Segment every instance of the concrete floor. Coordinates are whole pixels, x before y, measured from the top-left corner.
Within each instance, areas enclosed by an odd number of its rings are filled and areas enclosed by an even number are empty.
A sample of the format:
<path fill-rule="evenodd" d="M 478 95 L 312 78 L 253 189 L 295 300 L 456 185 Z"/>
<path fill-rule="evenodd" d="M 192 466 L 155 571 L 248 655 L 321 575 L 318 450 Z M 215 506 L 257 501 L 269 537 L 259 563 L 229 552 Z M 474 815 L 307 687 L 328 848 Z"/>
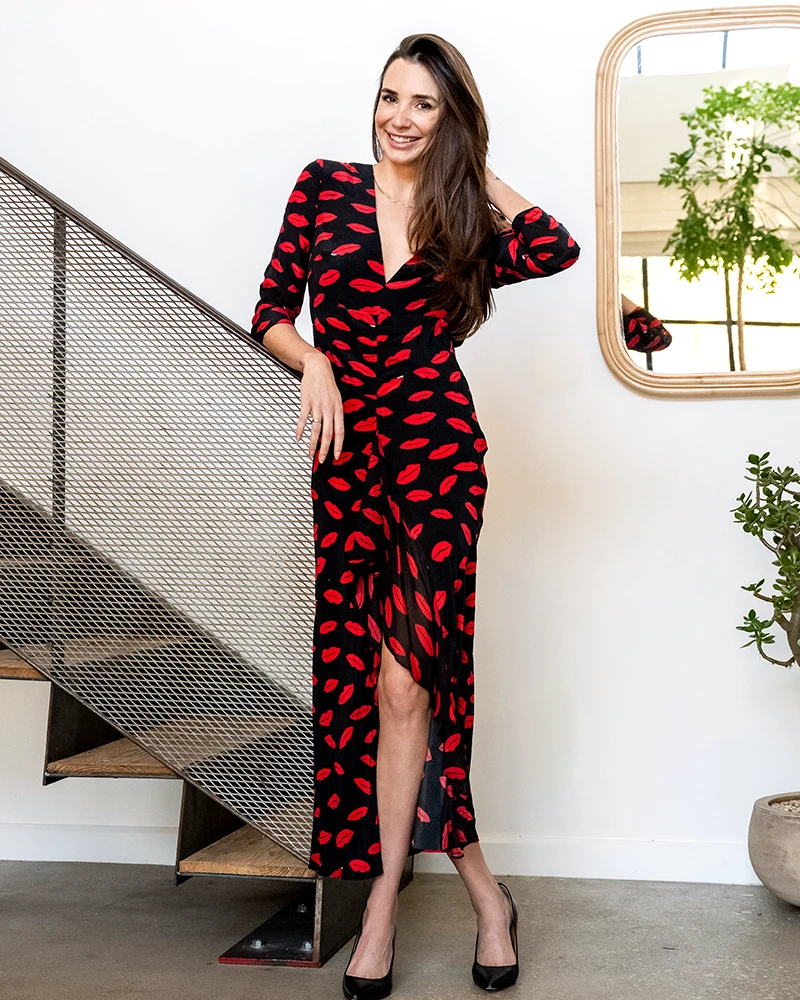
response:
<path fill-rule="evenodd" d="M 220 965 L 217 957 L 289 900 L 291 894 L 251 881 L 194 878 L 176 889 L 168 867 L 72 863 L 41 863 L 0 861 L 0 995 L 3 1000 L 244 1000 L 342 998 L 341 979 L 352 944 L 348 943 L 320 969 Z M 512 889 L 520 914 L 520 978 L 505 994 L 520 1000 L 795 1000 L 800 997 L 800 909 L 780 901 L 762 886 L 496 876 Z M 420 1000 L 448 1000 L 485 995 L 470 979 L 476 925 L 469 901 L 457 875 L 418 874 L 401 896 L 392 997 Z"/>

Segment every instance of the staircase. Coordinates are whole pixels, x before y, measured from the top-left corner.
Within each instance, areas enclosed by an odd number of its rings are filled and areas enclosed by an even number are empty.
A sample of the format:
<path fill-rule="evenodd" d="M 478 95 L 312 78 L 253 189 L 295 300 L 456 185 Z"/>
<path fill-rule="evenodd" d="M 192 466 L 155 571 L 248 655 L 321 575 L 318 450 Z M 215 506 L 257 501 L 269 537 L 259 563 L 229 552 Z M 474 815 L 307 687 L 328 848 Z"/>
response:
<path fill-rule="evenodd" d="M 43 780 L 46 784 L 69 777 L 134 777 L 183 782 L 175 870 L 176 884 L 197 876 L 295 880 L 298 898 L 222 956 L 219 960 L 319 966 L 354 934 L 370 881 L 320 878 L 307 867 L 312 815 L 311 651 L 314 559 L 307 460 L 294 440 L 298 373 L 283 365 L 237 326 L 0 158 L 0 679 L 52 682 Z M 403 885 L 413 877 L 413 858 L 408 858 Z"/>

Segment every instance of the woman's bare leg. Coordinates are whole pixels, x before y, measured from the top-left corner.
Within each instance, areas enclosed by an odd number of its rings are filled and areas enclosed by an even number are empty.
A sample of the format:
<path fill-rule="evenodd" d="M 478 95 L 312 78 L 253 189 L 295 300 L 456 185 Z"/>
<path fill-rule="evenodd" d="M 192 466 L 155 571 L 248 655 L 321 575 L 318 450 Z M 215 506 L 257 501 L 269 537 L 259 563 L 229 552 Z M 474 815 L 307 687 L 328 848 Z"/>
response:
<path fill-rule="evenodd" d="M 414 680 L 409 670 L 400 665 L 382 641 L 382 655 L 378 681 L 380 727 L 378 743 L 376 783 L 383 873 L 374 879 L 364 913 L 362 934 L 347 971 L 354 976 L 377 978 L 387 975 L 391 959 L 391 944 L 397 912 L 397 894 L 404 864 L 408 854 L 416 806 L 427 750 L 430 719 L 430 697 L 427 691 Z"/>
<path fill-rule="evenodd" d="M 477 961 L 485 965 L 512 965 L 516 961 L 509 931 L 512 915 L 511 903 L 503 890 L 499 887 L 484 858 L 479 841 L 465 846 L 463 858 L 450 858 L 463 880 L 477 916 L 478 948 Z"/>

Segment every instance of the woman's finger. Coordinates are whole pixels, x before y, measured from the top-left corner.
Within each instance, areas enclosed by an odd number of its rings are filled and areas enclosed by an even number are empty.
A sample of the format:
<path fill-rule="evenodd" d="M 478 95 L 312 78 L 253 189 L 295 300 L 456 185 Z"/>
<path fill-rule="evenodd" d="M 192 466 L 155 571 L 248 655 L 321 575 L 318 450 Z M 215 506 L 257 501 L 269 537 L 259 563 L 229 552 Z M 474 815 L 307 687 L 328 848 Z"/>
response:
<path fill-rule="evenodd" d="M 307 401 L 301 401 L 301 406 L 296 427 L 296 442 L 300 441 L 304 432 L 310 409 L 310 403 Z"/>
<path fill-rule="evenodd" d="M 311 432 L 309 444 L 309 457 L 313 459 L 317 444 L 320 435 L 321 423 L 319 419 L 314 418 L 312 413 L 311 422 Z"/>
<path fill-rule="evenodd" d="M 329 408 L 323 414 L 322 430 L 320 450 L 320 461 L 324 461 L 328 454 L 333 433 L 333 411 Z"/>
<path fill-rule="evenodd" d="M 343 409 L 340 400 L 336 408 L 334 416 L 334 458 L 338 460 L 342 452 L 344 439 L 344 424 Z"/>

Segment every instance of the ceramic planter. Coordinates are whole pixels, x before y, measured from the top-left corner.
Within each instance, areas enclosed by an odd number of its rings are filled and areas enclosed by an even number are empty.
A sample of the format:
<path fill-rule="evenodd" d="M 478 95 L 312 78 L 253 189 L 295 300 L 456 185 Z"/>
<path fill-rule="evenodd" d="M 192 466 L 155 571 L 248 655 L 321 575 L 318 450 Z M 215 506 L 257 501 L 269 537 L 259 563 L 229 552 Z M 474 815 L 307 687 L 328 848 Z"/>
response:
<path fill-rule="evenodd" d="M 794 800 L 800 804 L 800 792 L 763 796 L 754 803 L 748 834 L 748 850 L 751 863 L 758 877 L 771 891 L 784 900 L 796 906 L 800 906 L 800 811 L 792 812 L 776 807 L 779 803 Z"/>

